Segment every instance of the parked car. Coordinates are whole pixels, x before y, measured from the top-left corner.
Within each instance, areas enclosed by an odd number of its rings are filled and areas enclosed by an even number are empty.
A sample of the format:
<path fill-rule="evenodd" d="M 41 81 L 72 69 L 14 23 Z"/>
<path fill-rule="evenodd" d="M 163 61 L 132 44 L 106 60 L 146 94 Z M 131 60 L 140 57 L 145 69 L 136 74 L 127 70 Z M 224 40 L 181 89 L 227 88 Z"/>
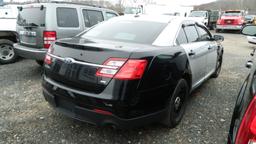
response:
<path fill-rule="evenodd" d="M 17 58 L 17 56 L 12 45 L 18 41 L 18 35 L 16 32 L 16 20 L 18 11 L 17 9 L 18 5 L 2 5 L 4 6 L 0 6 L 0 47 L 0 64 L 6 64 L 14 62 Z"/>
<path fill-rule="evenodd" d="M 227 10 L 229 11 L 224 11 L 223 15 L 221 17 L 217 22 L 216 32 L 219 32 L 225 30 L 236 30 L 240 31 L 244 25 L 245 24 L 244 11 L 240 10 Z"/>
<path fill-rule="evenodd" d="M 246 15 L 245 18 L 245 23 L 248 24 L 252 24 L 253 23 L 256 16 L 256 15 Z"/>
<path fill-rule="evenodd" d="M 189 16 L 190 17 L 199 22 L 201 22 L 210 29 L 213 30 L 215 27 L 216 29 L 216 25 L 218 18 L 219 20 L 220 12 L 217 10 L 210 10 L 198 11 L 194 10 L 196 11 L 192 11 Z"/>
<path fill-rule="evenodd" d="M 51 3 L 37 3 L 25 5 L 20 8 L 18 16 L 17 25 L 17 31 L 20 37 L 20 42 L 14 45 L 16 51 L 18 55 L 29 59 L 33 59 L 37 61 L 41 65 L 42 65 L 46 53 L 51 43 L 57 39 L 69 37 L 72 37 L 93 26 L 105 20 L 107 20 L 118 15 L 115 11 L 107 9 L 91 6 L 82 5 L 78 4 L 66 3 L 59 3 L 53 2 Z"/>
<path fill-rule="evenodd" d="M 247 36 L 247 38 L 248 42 L 252 44 L 256 44 L 256 37 L 254 36 Z"/>
<path fill-rule="evenodd" d="M 232 118 L 228 137 L 228 144 L 252 144 L 256 143 L 256 96 L 255 98 L 256 90 L 256 75 L 255 54 L 255 49 L 252 54 L 252 59 L 247 62 L 246 67 L 250 68 L 250 72 L 246 78 L 241 88 L 237 98 Z M 255 26 L 249 25 L 251 26 L 245 26 L 242 31 L 243 34 L 251 36 L 256 36 L 256 26 Z"/>
<path fill-rule="evenodd" d="M 161 122 L 170 127 L 175 127 L 181 120 L 185 110 L 188 95 L 206 80 L 211 77 L 217 78 L 221 69 L 223 49 L 220 43 L 224 38 L 221 36 L 212 36 L 205 26 L 194 21 L 185 19 L 180 17 L 136 15 L 118 17 L 102 23 L 76 37 L 59 40 L 52 44 L 45 58 L 44 72 L 43 77 L 43 95 L 48 102 L 59 111 L 73 118 L 101 126 L 111 126 L 121 128 L 129 128 L 143 125 L 155 122 Z"/>

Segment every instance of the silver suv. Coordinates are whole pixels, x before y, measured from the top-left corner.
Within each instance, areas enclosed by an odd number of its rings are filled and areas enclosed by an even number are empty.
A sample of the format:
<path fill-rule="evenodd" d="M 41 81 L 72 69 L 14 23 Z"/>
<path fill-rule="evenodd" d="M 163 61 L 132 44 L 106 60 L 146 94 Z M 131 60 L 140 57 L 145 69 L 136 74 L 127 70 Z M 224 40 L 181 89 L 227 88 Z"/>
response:
<path fill-rule="evenodd" d="M 36 3 L 32 4 L 25 5 L 19 8 L 19 12 L 17 20 L 17 31 L 19 34 L 19 43 L 14 44 L 15 53 L 24 58 L 32 59 L 36 60 L 38 64 L 42 65 L 46 52 L 50 45 L 52 41 L 55 41 L 56 39 L 72 37 L 92 26 L 98 23 L 119 15 L 115 11 L 103 8 L 92 6 L 76 4 L 66 3 Z"/>

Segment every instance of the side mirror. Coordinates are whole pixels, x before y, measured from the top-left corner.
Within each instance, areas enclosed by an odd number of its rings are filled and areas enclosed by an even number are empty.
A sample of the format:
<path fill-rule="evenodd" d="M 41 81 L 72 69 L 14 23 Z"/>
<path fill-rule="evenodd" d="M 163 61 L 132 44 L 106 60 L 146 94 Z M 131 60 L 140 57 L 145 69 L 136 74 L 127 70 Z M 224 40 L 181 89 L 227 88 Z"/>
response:
<path fill-rule="evenodd" d="M 220 42 L 224 41 L 224 37 L 220 35 L 214 35 L 213 38 L 215 41 L 222 41 Z"/>
<path fill-rule="evenodd" d="M 244 27 L 243 28 L 241 32 L 243 35 L 254 36 L 256 36 L 256 25 L 247 25 Z"/>

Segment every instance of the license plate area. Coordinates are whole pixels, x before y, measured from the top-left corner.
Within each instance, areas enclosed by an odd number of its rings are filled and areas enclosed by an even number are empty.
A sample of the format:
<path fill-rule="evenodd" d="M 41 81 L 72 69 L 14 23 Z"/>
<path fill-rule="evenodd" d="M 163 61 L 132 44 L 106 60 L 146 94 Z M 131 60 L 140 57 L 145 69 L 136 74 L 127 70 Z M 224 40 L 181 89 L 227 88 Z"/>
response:
<path fill-rule="evenodd" d="M 75 112 L 75 103 L 72 102 L 67 99 L 66 99 L 63 97 L 61 97 L 57 96 L 56 99 L 56 106 L 62 109 L 63 109 L 68 112 L 73 113 Z"/>
<path fill-rule="evenodd" d="M 20 38 L 20 42 L 24 44 L 31 45 L 36 45 L 36 39 L 37 33 L 34 31 L 21 31 L 19 32 Z"/>

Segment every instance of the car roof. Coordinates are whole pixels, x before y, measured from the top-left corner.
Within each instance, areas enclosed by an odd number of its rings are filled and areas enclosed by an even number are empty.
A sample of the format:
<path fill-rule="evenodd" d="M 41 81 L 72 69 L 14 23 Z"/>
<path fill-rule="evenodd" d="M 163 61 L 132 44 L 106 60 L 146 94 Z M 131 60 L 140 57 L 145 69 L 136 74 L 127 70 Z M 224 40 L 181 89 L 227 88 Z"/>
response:
<path fill-rule="evenodd" d="M 98 9 L 111 12 L 118 13 L 113 10 L 102 7 L 91 5 L 82 4 L 76 3 L 60 2 L 48 2 L 46 3 L 33 3 L 21 5 L 21 6 L 26 8 L 27 7 L 40 7 L 42 5 L 46 7 L 55 6 L 71 7 L 78 8 L 89 8 Z"/>
<path fill-rule="evenodd" d="M 141 14 L 143 15 L 126 15 L 113 18 L 114 21 L 114 19 L 123 20 L 139 21 L 157 22 L 162 23 L 166 23 L 166 24 L 171 22 L 171 21 L 175 19 L 179 19 L 181 18 L 176 16 L 162 15 L 147 15 Z"/>
<path fill-rule="evenodd" d="M 179 24 L 178 25 L 182 23 L 186 23 L 186 25 L 198 23 L 198 24 L 203 25 L 202 23 L 196 21 L 192 18 L 188 17 L 175 16 L 163 15 L 147 15 L 141 14 L 143 15 L 126 15 L 113 18 L 110 20 L 117 21 L 123 20 L 136 21 L 140 21 L 153 22 L 166 23 L 166 24 L 170 23 L 174 23 L 175 25 Z"/>

